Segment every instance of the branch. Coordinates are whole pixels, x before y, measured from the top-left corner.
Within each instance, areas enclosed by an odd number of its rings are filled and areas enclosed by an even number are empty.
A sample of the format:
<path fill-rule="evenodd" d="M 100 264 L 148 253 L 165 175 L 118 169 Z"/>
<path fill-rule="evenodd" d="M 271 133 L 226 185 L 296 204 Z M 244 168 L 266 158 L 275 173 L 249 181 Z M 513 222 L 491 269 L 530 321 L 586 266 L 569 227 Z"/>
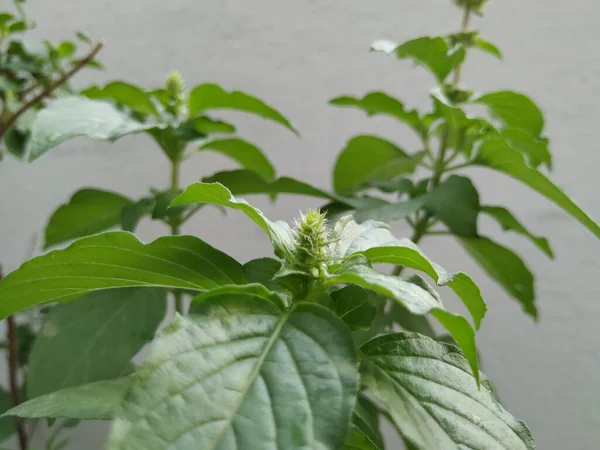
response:
<path fill-rule="evenodd" d="M 103 46 L 104 43 L 100 42 L 95 45 L 87 56 L 81 60 L 66 73 L 55 81 L 40 93 L 19 108 L 0 128 L 0 140 L 4 135 L 15 123 L 21 115 L 47 97 L 60 86 L 66 82 L 89 62 L 93 60 Z"/>
<path fill-rule="evenodd" d="M 7 358 L 9 379 L 11 402 L 13 407 L 21 403 L 19 382 L 18 377 L 18 344 L 17 331 L 14 316 L 9 316 L 6 321 L 7 327 Z M 28 438 L 24 423 L 22 418 L 15 416 L 14 419 L 15 427 L 18 435 L 19 445 L 21 450 L 28 450 Z M 0 266 L 0 281 L 3 276 Z"/>

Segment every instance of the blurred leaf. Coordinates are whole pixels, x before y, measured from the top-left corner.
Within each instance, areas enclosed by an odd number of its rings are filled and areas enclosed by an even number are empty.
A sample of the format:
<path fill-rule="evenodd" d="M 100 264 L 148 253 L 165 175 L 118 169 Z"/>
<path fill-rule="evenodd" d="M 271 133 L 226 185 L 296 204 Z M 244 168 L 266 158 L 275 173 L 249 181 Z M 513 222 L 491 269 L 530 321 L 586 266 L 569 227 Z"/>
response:
<path fill-rule="evenodd" d="M 477 48 L 501 60 L 503 57 L 501 50 L 495 45 L 490 42 L 479 37 L 475 38 L 474 46 Z"/>
<path fill-rule="evenodd" d="M 150 98 L 150 94 L 146 92 L 141 88 L 135 85 L 121 81 L 114 81 L 107 84 L 103 87 L 93 86 L 81 92 L 82 95 L 92 99 L 106 99 L 115 101 L 115 102 L 141 114 L 159 116 L 158 112 Z"/>
<path fill-rule="evenodd" d="M 200 133 L 207 135 L 215 133 L 224 134 L 234 133 L 236 130 L 235 126 L 227 122 L 213 119 L 207 116 L 201 116 L 195 118 L 191 120 L 196 130 Z"/>
<path fill-rule="evenodd" d="M 61 205 L 52 215 L 46 227 L 44 249 L 76 238 L 98 233 L 119 225 L 123 208 L 134 205 L 132 201 L 119 194 L 107 191 L 86 188 L 75 193 L 67 204 Z"/>
<path fill-rule="evenodd" d="M 521 129 L 536 137 L 540 135 L 544 127 L 544 118 L 538 106 L 529 98 L 522 94 L 511 91 L 499 91 L 486 94 L 476 98 L 472 101 L 485 105 L 488 108 L 490 115 L 498 120 L 505 126 L 509 128 Z"/>
<path fill-rule="evenodd" d="M 280 113 L 259 99 L 240 91 L 235 91 L 227 92 L 217 85 L 208 83 L 195 87 L 191 92 L 189 98 L 189 115 L 194 116 L 201 112 L 216 109 L 228 109 L 235 110 L 257 115 L 266 119 L 274 121 L 284 126 L 295 133 L 299 134 L 288 120 Z"/>
<path fill-rule="evenodd" d="M 228 139 L 223 139 L 208 141 L 200 146 L 198 150 L 211 150 L 222 154 L 238 162 L 244 168 L 256 172 L 268 181 L 272 181 L 275 176 L 275 171 L 271 163 L 260 149 L 254 145 L 240 138 L 232 138 Z"/>
<path fill-rule="evenodd" d="M 552 169 L 552 157 L 548 148 L 548 143 L 547 139 L 540 139 L 532 136 L 523 130 L 515 129 L 503 129 L 498 132 L 500 137 L 508 141 L 511 146 L 523 153 L 531 166 L 536 168 L 543 163 L 548 169 Z"/>
<path fill-rule="evenodd" d="M 487 214 L 494 218 L 502 227 L 506 231 L 513 231 L 528 238 L 542 251 L 550 258 L 553 258 L 553 254 L 547 238 L 537 237 L 533 235 L 517 220 L 509 210 L 503 207 L 495 206 L 484 206 L 481 210 L 482 212 Z"/>
<path fill-rule="evenodd" d="M 478 237 L 476 238 L 460 238 L 459 241 L 465 249 L 493 279 L 497 281 L 503 289 L 519 302 L 526 313 L 537 319 L 538 312 L 535 302 L 534 277 L 522 261 L 515 253 L 508 249 L 485 237 Z"/>
<path fill-rule="evenodd" d="M 379 137 L 367 135 L 361 135 L 351 139 L 339 155 L 334 168 L 333 180 L 335 192 L 341 195 L 349 195 L 356 191 L 366 182 L 373 180 L 392 179 L 401 174 L 413 172 L 416 166 L 416 161 L 392 143 Z"/>

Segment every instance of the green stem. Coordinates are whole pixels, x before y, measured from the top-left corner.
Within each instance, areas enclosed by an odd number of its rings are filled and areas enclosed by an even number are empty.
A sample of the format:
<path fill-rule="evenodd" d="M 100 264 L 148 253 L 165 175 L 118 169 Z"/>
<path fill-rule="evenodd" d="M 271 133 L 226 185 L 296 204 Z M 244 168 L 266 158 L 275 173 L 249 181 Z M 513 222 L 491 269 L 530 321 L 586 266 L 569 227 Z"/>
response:
<path fill-rule="evenodd" d="M 171 191 L 175 193 L 179 192 L 180 187 L 180 173 L 181 159 L 175 159 L 172 161 L 171 172 Z M 173 291 L 175 307 L 176 312 L 180 314 L 184 314 L 183 293 L 179 291 Z M 179 213 L 178 215 L 171 217 L 169 221 L 172 235 L 180 235 L 181 216 Z"/>

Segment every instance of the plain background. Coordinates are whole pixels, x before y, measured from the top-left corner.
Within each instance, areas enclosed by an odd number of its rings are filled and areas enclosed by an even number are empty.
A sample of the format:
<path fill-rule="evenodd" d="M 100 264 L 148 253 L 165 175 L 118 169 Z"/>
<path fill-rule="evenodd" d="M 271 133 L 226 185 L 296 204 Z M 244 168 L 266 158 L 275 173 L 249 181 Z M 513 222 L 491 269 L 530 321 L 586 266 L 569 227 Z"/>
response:
<path fill-rule="evenodd" d="M 105 72 L 86 72 L 76 79 L 79 86 L 121 78 L 149 87 L 160 86 L 169 70 L 179 69 L 190 85 L 214 80 L 226 88 L 246 90 L 282 110 L 302 133 L 301 140 L 279 126 L 239 114 L 221 115 L 237 121 L 241 135 L 263 147 L 281 175 L 294 176 L 323 188 L 331 188 L 331 165 L 346 141 L 357 133 L 377 133 L 394 140 L 409 150 L 415 150 L 416 141 L 404 127 L 386 119 L 367 119 L 357 111 L 336 109 L 327 105 L 329 98 L 344 94 L 360 95 L 377 88 L 403 99 L 410 106 L 425 106 L 433 80 L 426 71 L 367 50 L 372 40 L 383 38 L 401 41 L 421 35 L 446 33 L 457 29 L 461 16 L 448 0 L 300 0 L 95 0 L 29 1 L 27 7 L 39 26 L 39 35 L 54 40 L 69 38 L 80 28 L 107 43 L 100 57 L 107 67 Z M 449 238 L 431 238 L 422 245 L 433 258 L 450 269 L 467 271 L 479 282 L 490 310 L 478 337 L 485 371 L 494 381 L 507 408 L 530 425 L 541 450 L 588 450 L 597 448 L 600 435 L 600 335 L 597 330 L 600 311 L 597 290 L 599 243 L 589 232 L 543 198 L 501 175 L 481 170 L 471 172 L 485 204 L 507 204 L 528 227 L 550 238 L 557 256 L 552 262 L 519 236 L 502 234 L 496 226 L 481 220 L 481 231 L 516 249 L 536 274 L 540 321 L 534 323 L 520 311 L 520 307 L 482 273 Z M 594 218 L 600 219 L 598 188 L 600 96 L 600 9 L 596 0 L 497 0 L 488 5 L 486 20 L 476 19 L 473 25 L 505 51 L 504 63 L 484 54 L 472 54 L 464 69 L 464 84 L 475 91 L 513 88 L 530 94 L 544 110 L 555 159 L 552 178 Z M 168 183 L 168 161 L 148 138 L 129 136 L 112 145 L 80 139 L 67 144 L 29 165 L 9 159 L 0 163 L 0 258 L 8 271 L 14 269 L 29 256 L 32 237 L 41 230 L 52 211 L 80 187 L 93 186 L 121 191 L 133 197 L 143 195 L 150 186 L 163 187 Z M 232 213 L 225 217 L 215 209 L 207 209 L 183 230 L 197 235 L 243 261 L 271 252 L 266 237 L 244 217 Z M 319 205 L 312 199 L 284 196 L 274 206 L 261 197 L 253 201 L 272 218 L 289 220 L 302 208 Z M 182 170 L 186 184 L 212 172 L 234 167 L 222 157 L 205 154 L 190 160 Z M 87 423 L 76 430 L 70 449 L 101 449 L 106 426 Z M 141 238 L 149 239 L 166 230 L 155 224 L 144 224 L 140 229 Z M 396 226 L 398 236 L 409 230 Z"/>

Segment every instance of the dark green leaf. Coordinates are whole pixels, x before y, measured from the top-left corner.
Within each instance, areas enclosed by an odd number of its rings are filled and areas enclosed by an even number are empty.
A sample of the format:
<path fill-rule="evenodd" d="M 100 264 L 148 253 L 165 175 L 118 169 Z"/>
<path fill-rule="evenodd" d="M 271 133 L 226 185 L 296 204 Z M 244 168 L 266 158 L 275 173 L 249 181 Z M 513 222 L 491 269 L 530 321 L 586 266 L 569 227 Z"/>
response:
<path fill-rule="evenodd" d="M 255 172 L 268 181 L 272 181 L 275 176 L 275 171 L 271 163 L 260 149 L 254 145 L 240 138 L 225 139 L 213 140 L 200 145 L 199 150 L 212 150 L 230 158 L 236 161 L 244 168 Z"/>
<path fill-rule="evenodd" d="M 74 194 L 68 203 L 61 206 L 53 213 L 45 229 L 45 243 L 43 247 L 47 248 L 69 240 L 97 233 L 119 225 L 123 207 L 133 206 L 133 202 L 120 194 L 96 189 L 82 189 Z"/>
<path fill-rule="evenodd" d="M 0 281 L 0 317 L 4 317 L 27 307 L 48 302 L 69 302 L 89 292 L 106 289 L 125 287 L 153 287 L 176 288 L 200 291 L 228 284 L 245 284 L 246 280 L 241 265 L 232 258 L 195 237 L 189 236 L 167 236 L 158 239 L 149 244 L 143 244 L 131 233 L 118 231 L 105 233 L 80 239 L 63 250 L 57 250 L 30 260 Z"/>
<path fill-rule="evenodd" d="M 362 261 L 361 256 L 352 258 L 327 276 L 325 283 L 329 285 L 342 284 L 352 284 L 375 292 L 391 299 L 399 303 L 413 314 L 422 315 L 431 314 L 448 330 L 464 352 L 474 372 L 477 373 L 478 367 L 474 330 L 464 317 L 450 313 L 445 310 L 438 296 L 432 290 L 423 288 L 411 282 L 401 278 L 384 274 L 370 267 L 367 261 Z"/>
<path fill-rule="evenodd" d="M 408 58 L 430 70 L 440 83 L 443 83 L 446 78 L 454 68 L 464 60 L 465 52 L 463 46 L 451 49 L 444 38 L 440 37 L 433 37 L 425 36 L 404 43 L 400 45 L 387 41 L 377 41 L 373 43 L 371 48 L 375 51 L 382 51 L 386 53 L 393 53 L 400 59 Z"/>
<path fill-rule="evenodd" d="M 292 293 L 301 291 L 305 280 L 297 276 L 293 275 L 285 277 L 281 277 L 282 262 L 271 258 L 260 258 L 249 261 L 243 265 L 244 271 L 247 278 L 250 283 L 259 283 L 274 291 L 286 291 Z"/>
<path fill-rule="evenodd" d="M 390 222 L 406 218 L 407 216 L 423 207 L 425 203 L 426 197 L 422 196 L 400 203 L 390 203 L 375 205 L 356 211 L 354 216 L 358 223 L 368 220 L 374 220 L 384 222 Z"/>
<path fill-rule="evenodd" d="M 540 135 L 544 127 L 544 118 L 538 106 L 529 98 L 522 94 L 511 91 L 499 91 L 483 95 L 475 99 L 474 102 L 486 105 L 491 116 L 495 118 L 508 128 L 514 128 L 523 130 L 536 137 Z"/>
<path fill-rule="evenodd" d="M 369 329 L 377 314 L 377 310 L 372 295 L 363 289 L 357 286 L 347 286 L 330 294 L 330 296 L 333 301 L 333 310 L 352 330 Z"/>
<path fill-rule="evenodd" d="M 501 50 L 495 45 L 490 42 L 479 37 L 477 37 L 474 42 L 474 47 L 475 47 L 498 58 L 498 59 L 502 59 L 503 57 Z"/>
<path fill-rule="evenodd" d="M 7 150 L 18 159 L 22 159 L 24 156 L 28 138 L 27 134 L 14 127 L 8 130 L 4 136 L 4 143 Z"/>
<path fill-rule="evenodd" d="M 415 332 L 432 338 L 436 338 L 436 333 L 426 317 L 413 314 L 401 305 L 398 303 L 393 303 L 392 308 L 389 314 L 393 317 L 394 322 L 401 326 L 406 331 Z"/>
<path fill-rule="evenodd" d="M 100 381 L 69 388 L 31 399 L 8 411 L 5 415 L 12 415 L 27 418 L 68 418 L 86 420 L 106 420 L 113 419 L 124 395 L 131 386 L 133 380 L 129 377 L 112 380 Z"/>
<path fill-rule="evenodd" d="M 155 198 L 143 198 L 137 202 L 122 208 L 120 219 L 121 227 L 126 231 L 134 232 L 142 218 L 152 213 L 155 206 Z"/>
<path fill-rule="evenodd" d="M 515 253 L 485 237 L 480 237 L 476 238 L 463 238 L 459 239 L 460 243 L 491 277 L 497 281 L 506 291 L 520 303 L 524 311 L 536 319 L 538 313 L 534 302 L 535 298 L 534 283 L 534 279 L 532 274 L 519 257 Z"/>
<path fill-rule="evenodd" d="M 161 289 L 147 289 L 131 288 L 94 292 L 71 304 L 56 306 L 48 315 L 31 352 L 27 382 L 29 399 L 52 392 L 75 386 L 97 381 L 112 379 L 119 376 L 142 347 L 153 338 L 155 331 L 165 316 L 166 308 L 166 291 Z"/>
<path fill-rule="evenodd" d="M 339 155 L 334 168 L 333 180 L 336 193 L 343 195 L 351 194 L 360 188 L 363 183 L 373 180 L 392 179 L 403 173 L 412 173 L 416 166 L 416 161 L 392 143 L 376 136 L 361 135 L 351 139 Z"/>
<path fill-rule="evenodd" d="M 218 183 L 196 183 L 187 187 L 185 191 L 173 201 L 172 206 L 180 205 L 189 203 L 212 204 L 224 206 L 237 210 L 244 213 L 260 227 L 269 236 L 274 248 L 277 256 L 290 260 L 294 260 L 295 239 L 291 228 L 287 223 L 282 221 L 272 222 L 264 216 L 262 212 L 249 204 L 244 200 L 236 199 L 226 187 Z"/>
<path fill-rule="evenodd" d="M 502 227 L 506 231 L 513 231 L 528 238 L 541 250 L 549 257 L 553 259 L 553 253 L 547 239 L 545 238 L 534 236 L 516 219 L 510 211 L 503 207 L 495 206 L 484 206 L 481 210 L 482 212 L 487 214 L 494 218 Z"/>
<path fill-rule="evenodd" d="M 454 346 L 437 342 L 429 338 L 413 333 L 398 333 L 373 339 L 361 348 L 367 359 L 368 373 L 363 377 L 363 381 L 373 393 L 388 409 L 393 420 L 404 436 L 415 448 L 433 450 L 466 448 L 479 449 L 535 450 L 535 444 L 526 425 L 509 414 L 495 399 L 486 377 L 481 373 L 481 387 L 477 385 L 467 362 Z"/>
<path fill-rule="evenodd" d="M 151 95 L 138 86 L 121 81 L 113 81 L 101 88 L 97 86 L 93 86 L 81 92 L 81 94 L 92 99 L 106 99 L 111 100 L 132 110 L 141 114 L 159 116 L 155 106 L 151 100 Z"/>
<path fill-rule="evenodd" d="M 426 195 L 424 207 L 447 226 L 451 232 L 459 236 L 463 236 L 468 237 L 477 236 L 477 219 L 480 208 L 479 199 L 479 195 L 469 178 L 460 176 L 452 175 Z"/>
<path fill-rule="evenodd" d="M 348 329 L 334 313 L 319 305 L 304 303 L 284 311 L 270 301 L 260 297 L 249 298 L 244 301 L 218 296 L 200 303 L 192 316 L 178 317 L 158 337 L 132 388 L 127 395 L 113 429 L 108 448 L 112 450 L 138 448 L 192 450 L 214 448 L 224 450 L 244 448 L 289 450 L 296 448 L 338 450 L 346 437 L 358 386 L 357 359 L 355 349 Z"/>
<path fill-rule="evenodd" d="M 352 421 L 361 433 L 364 436 L 374 445 L 376 450 L 384 450 L 384 441 L 379 428 L 379 412 L 372 402 L 363 396 L 359 396 L 354 408 Z"/>
<path fill-rule="evenodd" d="M 371 188 L 375 188 L 383 192 L 388 193 L 396 193 L 400 194 L 407 193 L 412 193 L 414 186 L 413 181 L 407 178 L 400 177 L 395 179 L 387 180 L 374 180 L 366 183 L 364 187 Z"/>
<path fill-rule="evenodd" d="M 266 119 L 274 121 L 284 126 L 297 134 L 296 130 L 288 120 L 280 113 L 259 99 L 239 91 L 235 91 L 227 92 L 218 85 L 207 83 L 195 87 L 191 92 L 189 98 L 189 112 L 190 116 L 194 116 L 204 111 L 215 109 L 228 109 L 235 110 L 257 115 Z"/>
<path fill-rule="evenodd" d="M 406 110 L 400 101 L 382 92 L 370 92 L 361 99 L 355 97 L 347 96 L 336 97 L 329 102 L 330 105 L 345 107 L 353 107 L 363 110 L 368 116 L 377 115 L 387 115 L 397 119 L 411 127 L 421 137 L 426 134 L 426 130 L 416 110 Z"/>
<path fill-rule="evenodd" d="M 89 99 L 81 97 L 66 97 L 54 101 L 46 108 L 38 113 L 31 127 L 31 137 L 28 143 L 26 151 L 29 161 L 33 161 L 48 151 L 64 142 L 79 136 L 86 136 L 93 139 L 113 141 L 125 135 L 149 129 L 158 126 L 155 124 L 138 122 L 108 103 L 102 101 Z"/>
<path fill-rule="evenodd" d="M 556 204 L 576 219 L 596 236 L 600 238 L 600 226 L 595 222 L 582 210 L 561 190 L 550 181 L 546 176 L 534 169 L 526 165 L 522 154 L 517 150 L 509 146 L 506 142 L 498 140 L 486 140 L 480 147 L 477 162 L 480 165 L 490 167 L 506 174 L 524 183 Z"/>
<path fill-rule="evenodd" d="M 6 416 L 0 416 L 0 442 L 6 440 L 15 433 L 15 425 L 14 418 Z M 2 414 L 9 410 L 12 406 L 12 402 L 11 398 L 10 393 L 4 390 L 5 389 L 0 389 L 0 414 Z"/>

